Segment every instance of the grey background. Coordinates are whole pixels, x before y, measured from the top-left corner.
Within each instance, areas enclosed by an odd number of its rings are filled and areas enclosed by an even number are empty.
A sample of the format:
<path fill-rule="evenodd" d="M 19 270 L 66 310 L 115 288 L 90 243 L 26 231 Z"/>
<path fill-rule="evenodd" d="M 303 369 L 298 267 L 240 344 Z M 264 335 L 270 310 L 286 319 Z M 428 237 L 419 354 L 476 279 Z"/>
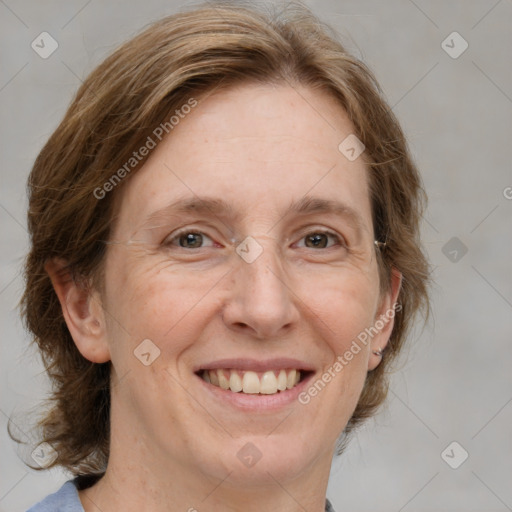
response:
<path fill-rule="evenodd" d="M 321 0 L 306 2 L 341 34 L 347 46 L 372 67 L 407 133 L 431 202 L 423 224 L 423 239 L 434 269 L 433 318 L 427 329 L 413 332 L 405 359 L 393 378 L 387 406 L 361 429 L 342 458 L 334 460 L 328 494 L 338 511 L 512 511 L 512 349 L 512 228 L 512 177 L 511 168 L 512 96 L 511 55 L 512 43 L 512 0 L 433 0 L 347 1 Z M 0 205 L 1 241 L 0 291 L 2 338 L 0 416 L 0 511 L 20 512 L 59 487 L 69 476 L 57 470 L 34 472 L 23 465 L 6 432 L 7 416 L 17 419 L 46 396 L 48 388 L 38 357 L 27 348 L 29 339 L 21 325 L 16 305 L 23 289 L 20 268 L 27 247 L 25 182 L 34 158 L 62 117 L 82 78 L 115 47 L 149 22 L 176 11 L 184 2 L 157 0 L 133 0 L 129 2 L 0 0 L 0 90 L 2 159 Z M 41 59 L 29 45 L 42 31 L 48 31 L 60 46 L 49 59 Z M 450 58 L 440 44 L 455 30 L 470 44 L 458 59 Z M 440 454 L 454 440 L 470 455 L 458 469 L 451 469 Z M 444 246 L 454 236 L 468 249 L 464 257 L 456 246 Z M 461 447 L 449 452 L 451 462 L 460 460 Z"/>

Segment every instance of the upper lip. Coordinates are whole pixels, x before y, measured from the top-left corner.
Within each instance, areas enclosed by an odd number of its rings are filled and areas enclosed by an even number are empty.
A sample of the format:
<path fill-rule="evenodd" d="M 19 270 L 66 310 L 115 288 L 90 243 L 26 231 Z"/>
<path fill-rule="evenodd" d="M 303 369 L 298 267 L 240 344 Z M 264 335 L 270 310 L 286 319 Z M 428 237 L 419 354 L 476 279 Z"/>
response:
<path fill-rule="evenodd" d="M 286 357 L 279 358 L 276 358 L 264 360 L 260 360 L 244 358 L 236 358 L 222 359 L 198 365 L 193 371 L 196 373 L 201 370 L 231 369 L 235 369 L 247 371 L 254 371 L 258 372 L 285 369 L 295 369 L 307 371 L 314 371 L 314 367 L 309 363 L 295 359 Z"/>

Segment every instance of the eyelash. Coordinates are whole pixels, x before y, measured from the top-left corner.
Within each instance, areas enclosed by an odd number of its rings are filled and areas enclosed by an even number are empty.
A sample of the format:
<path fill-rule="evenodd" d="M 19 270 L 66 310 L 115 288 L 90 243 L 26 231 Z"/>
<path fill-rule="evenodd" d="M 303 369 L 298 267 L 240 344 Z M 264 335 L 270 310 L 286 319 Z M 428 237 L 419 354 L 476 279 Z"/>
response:
<path fill-rule="evenodd" d="M 329 236 L 335 239 L 338 245 L 345 249 L 348 249 L 348 246 L 345 241 L 343 237 L 332 231 L 328 230 L 323 230 L 313 230 L 304 234 L 299 240 L 302 240 L 311 235 L 316 235 L 320 234 Z M 213 241 L 206 233 L 200 231 L 196 231 L 189 229 L 185 229 L 180 231 L 179 231 L 168 241 L 164 241 L 164 246 L 168 247 L 172 247 L 174 246 L 173 242 L 179 239 L 182 235 L 189 234 L 199 234 L 208 238 Z M 192 250 L 195 248 L 189 248 L 178 246 L 176 246 L 180 249 L 185 249 Z M 333 246 L 327 247 L 320 249 L 329 249 Z M 201 249 L 205 247 L 200 247 L 196 249 Z"/>

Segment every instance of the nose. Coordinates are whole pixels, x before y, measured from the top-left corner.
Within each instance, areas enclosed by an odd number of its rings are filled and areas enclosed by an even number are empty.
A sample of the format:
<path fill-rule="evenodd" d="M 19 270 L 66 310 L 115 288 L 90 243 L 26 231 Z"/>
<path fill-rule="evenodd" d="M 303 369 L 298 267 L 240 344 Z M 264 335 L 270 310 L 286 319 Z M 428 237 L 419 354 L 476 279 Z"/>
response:
<path fill-rule="evenodd" d="M 254 240 L 251 250 L 263 251 L 253 261 L 249 258 L 244 259 L 243 252 L 239 252 L 242 256 L 236 255 L 234 264 L 236 268 L 232 271 L 232 288 L 229 293 L 229 297 L 223 312 L 223 320 L 230 329 L 247 334 L 259 339 L 268 339 L 275 338 L 290 330 L 297 322 L 299 318 L 299 312 L 297 305 L 299 299 L 294 292 L 292 283 L 286 272 L 277 244 L 271 239 L 260 237 Z"/>

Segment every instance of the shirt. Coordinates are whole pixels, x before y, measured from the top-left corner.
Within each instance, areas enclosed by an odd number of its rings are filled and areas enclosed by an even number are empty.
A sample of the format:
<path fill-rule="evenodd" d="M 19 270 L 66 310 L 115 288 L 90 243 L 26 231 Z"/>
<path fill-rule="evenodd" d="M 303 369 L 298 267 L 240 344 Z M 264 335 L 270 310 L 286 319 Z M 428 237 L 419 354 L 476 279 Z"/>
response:
<path fill-rule="evenodd" d="M 49 495 L 41 501 L 30 508 L 27 512 L 85 512 L 80 501 L 77 489 L 82 489 L 91 486 L 95 481 L 99 479 L 99 476 L 94 476 L 91 479 L 89 475 L 82 475 L 64 483 L 59 490 L 54 493 Z M 331 503 L 326 498 L 325 512 L 334 512 Z M 93 479 L 93 483 L 89 482 Z"/>

